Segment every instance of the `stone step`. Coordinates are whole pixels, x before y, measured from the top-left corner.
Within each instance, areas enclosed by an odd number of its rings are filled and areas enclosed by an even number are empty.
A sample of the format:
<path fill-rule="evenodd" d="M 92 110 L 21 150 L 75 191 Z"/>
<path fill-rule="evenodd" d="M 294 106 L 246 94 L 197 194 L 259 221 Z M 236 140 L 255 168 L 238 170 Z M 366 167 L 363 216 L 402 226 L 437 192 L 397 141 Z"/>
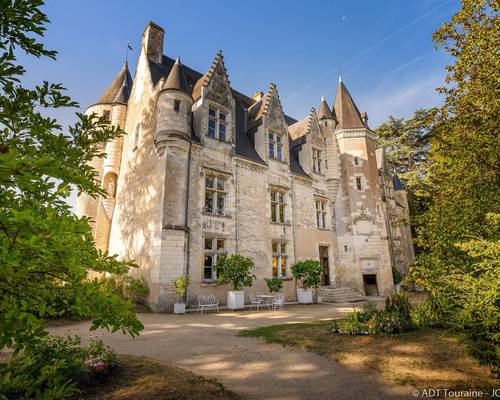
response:
<path fill-rule="evenodd" d="M 318 296 L 321 302 L 330 303 L 355 302 L 357 302 L 365 300 L 364 296 L 360 292 L 356 291 L 351 288 L 347 287 L 334 288 L 328 287 L 321 287 L 319 291 Z"/>

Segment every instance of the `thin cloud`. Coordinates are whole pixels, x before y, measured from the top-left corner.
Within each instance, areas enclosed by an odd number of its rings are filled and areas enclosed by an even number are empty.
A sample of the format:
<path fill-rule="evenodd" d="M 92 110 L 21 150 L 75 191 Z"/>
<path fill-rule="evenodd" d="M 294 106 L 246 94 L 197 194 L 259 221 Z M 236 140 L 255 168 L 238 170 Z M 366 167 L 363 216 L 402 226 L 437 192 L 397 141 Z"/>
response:
<path fill-rule="evenodd" d="M 422 59 L 423 59 L 423 56 L 418 56 L 406 63 L 401 65 L 394 70 L 393 73 L 396 73 L 401 71 L 416 63 Z"/>

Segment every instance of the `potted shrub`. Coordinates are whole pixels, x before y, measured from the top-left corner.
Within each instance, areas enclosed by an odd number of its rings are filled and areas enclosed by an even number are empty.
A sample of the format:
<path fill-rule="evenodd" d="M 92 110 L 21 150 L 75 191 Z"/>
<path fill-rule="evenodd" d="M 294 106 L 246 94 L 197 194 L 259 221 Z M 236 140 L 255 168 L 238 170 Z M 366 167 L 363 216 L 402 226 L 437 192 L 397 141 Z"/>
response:
<path fill-rule="evenodd" d="M 401 290 L 401 283 L 403 279 L 403 277 L 397 268 L 393 266 L 392 269 L 393 281 L 396 294 L 397 292 L 398 294 Z"/>
<path fill-rule="evenodd" d="M 320 285 L 321 279 L 321 267 L 319 261 L 313 260 L 302 260 L 292 265 L 291 269 L 293 277 L 301 282 L 301 288 L 297 288 L 297 294 L 298 302 L 302 304 L 308 304 L 313 302 L 312 297 L 312 288 L 316 288 Z"/>
<path fill-rule="evenodd" d="M 265 280 L 270 293 L 280 293 L 283 287 L 283 279 L 282 279 L 278 277 L 274 277 L 272 278 L 266 278 Z"/>
<path fill-rule="evenodd" d="M 215 266 L 217 273 L 217 280 L 218 284 L 229 284 L 232 289 L 227 292 L 227 305 L 229 309 L 235 310 L 244 308 L 244 288 L 252 286 L 253 280 L 257 279 L 252 273 L 254 268 L 254 264 L 251 258 L 246 257 L 239 255 L 231 255 L 229 256 L 220 257 Z"/>
<path fill-rule="evenodd" d="M 178 298 L 178 302 L 174 304 L 174 314 L 185 314 L 185 305 L 184 300 L 186 293 L 186 289 L 189 284 L 189 275 L 185 276 L 181 275 L 171 281 L 174 286 L 174 291 Z"/>

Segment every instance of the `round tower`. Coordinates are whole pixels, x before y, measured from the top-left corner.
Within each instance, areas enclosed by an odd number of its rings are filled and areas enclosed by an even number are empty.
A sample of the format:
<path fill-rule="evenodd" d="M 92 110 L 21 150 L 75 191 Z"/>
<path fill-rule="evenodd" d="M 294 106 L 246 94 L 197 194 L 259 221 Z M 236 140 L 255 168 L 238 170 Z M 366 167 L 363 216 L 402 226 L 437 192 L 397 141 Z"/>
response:
<path fill-rule="evenodd" d="M 94 198 L 85 194 L 78 197 L 76 208 L 77 215 L 84 215 L 92 219 L 92 228 L 97 247 L 103 250 L 107 250 L 109 242 L 109 235 L 114 207 L 117 183 L 120 168 L 123 138 L 119 137 L 105 144 L 103 149 L 106 154 L 106 158 L 95 158 L 89 163 L 98 173 L 98 179 L 102 186 L 108 193 L 107 197 Z M 87 108 L 85 115 L 95 114 L 106 118 L 111 125 L 123 128 L 125 124 L 127 105 L 132 85 L 132 79 L 128 67 L 128 63 L 126 63 L 107 88 L 97 103 Z"/>
<path fill-rule="evenodd" d="M 189 91 L 189 87 L 183 71 L 182 65 L 178 57 L 164 83 L 158 96 L 157 109 L 157 124 L 155 141 L 155 145 L 159 156 L 162 157 L 168 148 L 171 152 L 180 146 L 179 150 L 184 149 L 191 138 L 192 126 L 192 110 L 193 100 Z"/>

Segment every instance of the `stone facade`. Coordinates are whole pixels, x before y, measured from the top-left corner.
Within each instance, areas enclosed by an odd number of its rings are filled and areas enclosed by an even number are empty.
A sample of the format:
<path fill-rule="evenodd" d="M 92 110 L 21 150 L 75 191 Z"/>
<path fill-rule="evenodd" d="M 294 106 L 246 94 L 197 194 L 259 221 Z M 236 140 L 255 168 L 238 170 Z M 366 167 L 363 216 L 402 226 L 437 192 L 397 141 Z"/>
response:
<path fill-rule="evenodd" d="M 235 253 L 251 257 L 255 263 L 256 282 L 245 293 L 268 291 L 264 279 L 275 275 L 284 277 L 284 295 L 288 301 L 296 300 L 296 284 L 291 278 L 290 266 L 296 261 L 304 259 L 321 259 L 323 268 L 322 285 L 346 286 L 367 294 L 387 295 L 392 289 L 392 265 L 404 272 L 414 259 L 411 235 L 408 225 L 408 204 L 404 186 L 389 173 L 383 150 L 375 149 L 374 134 L 368 127 L 366 113 L 360 114 L 344 85 L 340 81 L 333 109 L 322 99 L 319 110 L 312 109 L 307 117 L 298 121 L 284 114 L 276 85 L 271 84 L 266 94 L 258 91 L 252 99 L 231 88 L 222 53 L 218 52 L 207 73 L 201 74 L 162 54 L 164 30 L 151 22 L 144 31 L 136 73 L 132 84 L 126 65 L 97 104 L 88 108 L 87 113 L 107 114 L 111 123 L 124 129 L 127 135 L 105 146 L 106 158 L 91 162 L 109 196 L 98 199 L 82 196 L 78 199 L 77 213 L 91 216 L 97 246 L 124 259 L 134 259 L 140 268 L 131 273 L 144 276 L 152 287 L 148 302 L 158 311 L 171 309 L 174 299 L 171 289 L 172 278 L 189 273 L 188 302 L 194 304 L 198 294 L 214 294 L 225 304 L 227 287 L 217 286 L 211 266 L 219 255 Z"/>

